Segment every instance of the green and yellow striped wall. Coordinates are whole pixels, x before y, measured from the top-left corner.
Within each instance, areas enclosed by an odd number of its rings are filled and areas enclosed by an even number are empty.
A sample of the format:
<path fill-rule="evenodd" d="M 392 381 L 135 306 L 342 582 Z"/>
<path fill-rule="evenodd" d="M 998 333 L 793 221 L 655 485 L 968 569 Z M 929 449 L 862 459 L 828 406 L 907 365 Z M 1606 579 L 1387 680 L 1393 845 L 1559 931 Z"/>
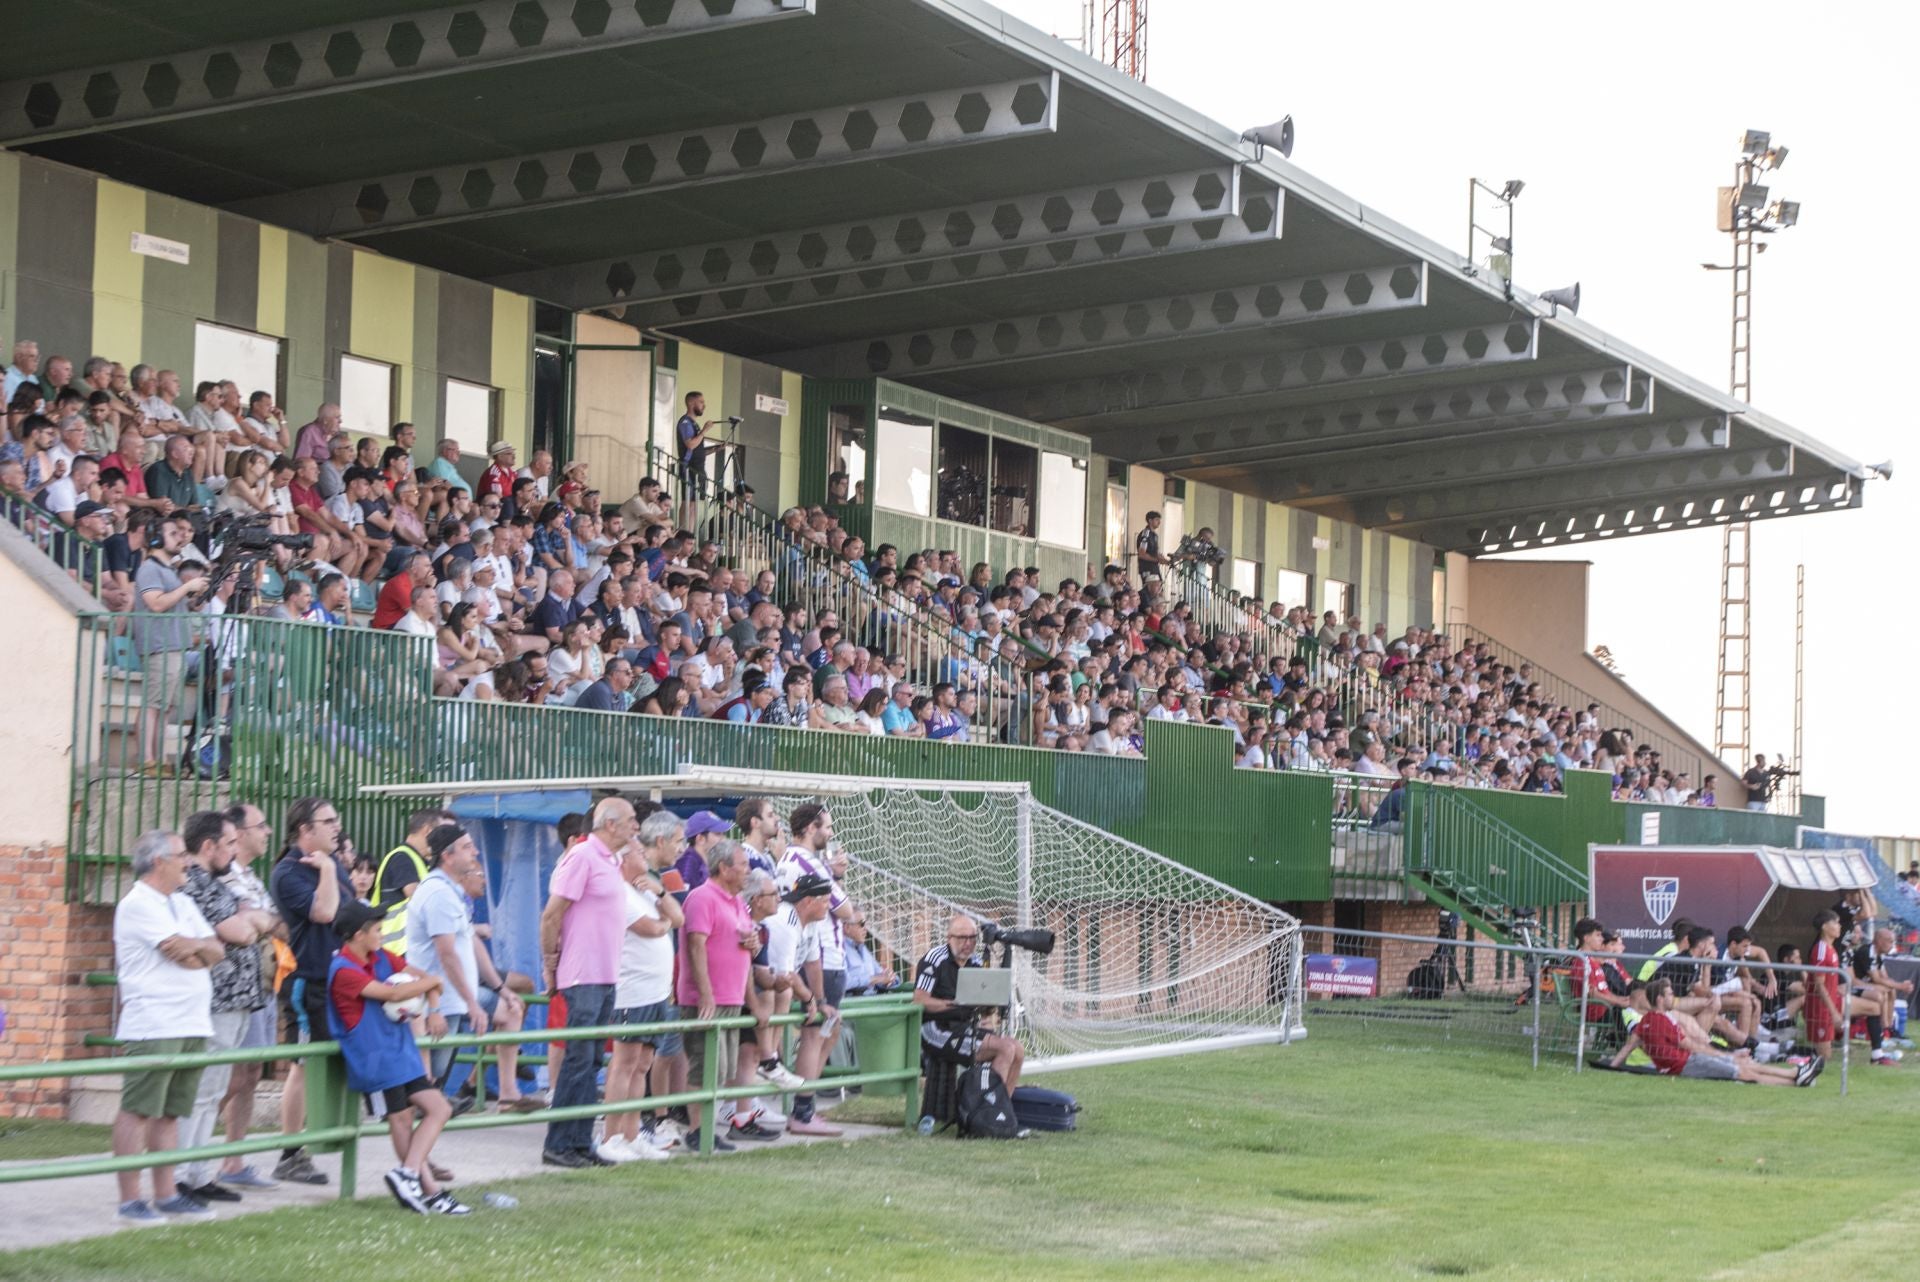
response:
<path fill-rule="evenodd" d="M 399 374 L 396 416 L 413 420 L 423 441 L 437 440 L 444 413 L 444 378 L 451 377 L 498 389 L 498 434 L 525 448 L 532 421 L 532 299 L 339 244 L 332 244 L 20 154 L 0 152 L 0 346 L 24 337 L 38 340 L 43 356 L 66 355 L 79 367 L 90 354 L 178 370 L 191 396 L 195 321 L 207 321 L 283 339 L 284 386 L 276 389 L 291 420 L 304 423 L 321 402 L 338 398 L 340 357 L 348 354 L 395 364 Z M 190 258 L 184 264 L 131 252 L 134 232 L 188 244 Z"/>

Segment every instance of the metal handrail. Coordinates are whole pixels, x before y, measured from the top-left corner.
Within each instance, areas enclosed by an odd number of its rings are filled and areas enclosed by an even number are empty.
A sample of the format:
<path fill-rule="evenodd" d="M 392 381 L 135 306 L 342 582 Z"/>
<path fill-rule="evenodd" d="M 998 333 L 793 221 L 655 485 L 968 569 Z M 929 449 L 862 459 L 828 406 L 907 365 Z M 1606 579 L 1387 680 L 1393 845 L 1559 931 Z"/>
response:
<path fill-rule="evenodd" d="M 452 1035 L 417 1042 L 423 1049 L 484 1047 L 531 1042 L 590 1041 L 663 1033 L 702 1034 L 708 1040 L 701 1086 L 676 1093 L 511 1114 L 471 1115 L 450 1120 L 443 1129 L 453 1131 L 581 1119 L 694 1103 L 716 1111 L 720 1102 L 763 1094 L 765 1086 L 730 1087 L 719 1084 L 718 1042 L 720 1031 L 757 1027 L 756 1017 L 744 1015 L 703 1020 L 674 1020 L 642 1025 L 623 1025 Z M 387 1135 L 384 1123 L 342 1123 L 289 1134 L 255 1135 L 242 1140 L 169 1151 L 0 1166 L 0 1184 L 102 1174 L 203 1161 L 285 1148 L 342 1146 L 341 1199 L 352 1200 L 357 1184 L 358 1141 Z M 192 1054 L 109 1057 L 0 1066 L 0 1083 L 58 1080 L 100 1075 L 339 1056 L 339 1042 L 326 1041 Z M 918 1120 L 919 1040 L 920 1010 L 910 1000 L 883 996 L 849 999 L 841 1009 L 846 1021 L 893 1018 L 901 1021 L 902 1062 L 896 1066 L 833 1077 L 835 1086 L 901 1084 L 905 1095 L 904 1123 L 910 1130 Z M 359 1095 L 347 1087 L 344 1073 L 328 1073 L 322 1082 L 308 1080 L 308 1116 L 357 1117 Z M 804 1013 L 768 1016 L 767 1024 L 786 1027 L 804 1023 Z M 717 1127 L 702 1127 L 701 1152 L 711 1155 Z"/>
<path fill-rule="evenodd" d="M 52 513 L 27 498 L 0 495 L 0 517 L 20 531 L 36 548 L 59 568 L 68 573 L 85 592 L 98 599 L 104 570 L 104 544 L 87 539 Z"/>

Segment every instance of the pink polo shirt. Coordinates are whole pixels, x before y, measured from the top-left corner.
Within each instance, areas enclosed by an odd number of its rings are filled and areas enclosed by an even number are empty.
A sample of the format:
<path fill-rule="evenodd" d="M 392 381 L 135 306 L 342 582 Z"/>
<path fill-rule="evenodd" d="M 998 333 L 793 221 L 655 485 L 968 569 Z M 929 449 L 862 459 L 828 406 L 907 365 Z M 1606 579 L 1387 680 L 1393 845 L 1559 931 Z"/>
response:
<path fill-rule="evenodd" d="M 618 976 L 621 938 L 625 925 L 625 890 L 620 859 L 596 836 L 590 835 L 565 854 L 551 877 L 550 891 L 571 901 L 562 920 L 560 950 L 556 981 L 562 990 L 580 984 L 616 984 Z"/>
<path fill-rule="evenodd" d="M 704 935 L 709 982 L 716 1006 L 742 1006 L 752 955 L 740 945 L 740 933 L 754 925 L 746 905 L 735 895 L 711 879 L 691 892 L 684 904 L 685 923 L 680 932 L 680 951 L 677 982 L 677 1000 L 682 1006 L 697 1007 L 701 1001 L 687 957 L 695 933 Z"/>

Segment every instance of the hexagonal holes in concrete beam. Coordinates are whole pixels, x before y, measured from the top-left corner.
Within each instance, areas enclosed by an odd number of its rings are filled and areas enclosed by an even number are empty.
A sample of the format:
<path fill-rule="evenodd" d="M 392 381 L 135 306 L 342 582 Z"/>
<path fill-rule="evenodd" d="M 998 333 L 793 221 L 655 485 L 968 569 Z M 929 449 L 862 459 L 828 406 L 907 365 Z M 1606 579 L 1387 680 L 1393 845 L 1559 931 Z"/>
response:
<path fill-rule="evenodd" d="M 684 268 L 678 256 L 671 253 L 660 254 L 655 261 L 653 276 L 656 286 L 662 290 L 672 290 L 678 287 L 684 276 Z"/>
<path fill-rule="evenodd" d="M 984 95 L 977 92 L 968 92 L 962 96 L 955 108 L 954 119 L 964 133 L 970 135 L 979 134 L 985 129 L 991 118 L 991 108 Z"/>
<path fill-rule="evenodd" d="M 202 82 L 210 95 L 216 100 L 222 100 L 231 96 L 237 89 L 242 73 L 237 59 L 230 53 L 221 50 L 209 56 L 202 73 Z"/>
<path fill-rule="evenodd" d="M 416 216 L 429 216 L 436 212 L 443 196 L 442 188 L 436 179 L 428 175 L 423 175 L 415 179 L 410 186 L 407 199 L 408 204 Z"/>
<path fill-rule="evenodd" d="M 1090 211 L 1097 222 L 1102 226 L 1111 226 L 1118 222 L 1124 211 L 1124 202 L 1114 188 L 1104 188 L 1097 192 L 1090 206 Z"/>
<path fill-rule="evenodd" d="M 824 264 L 829 252 L 829 247 L 824 237 L 817 233 L 810 232 L 803 235 L 797 245 L 796 252 L 803 266 L 810 270 L 817 270 Z"/>
<path fill-rule="evenodd" d="M 348 78 L 357 71 L 364 56 L 365 50 L 357 35 L 351 30 L 335 31 L 329 38 L 323 53 L 323 60 L 329 71 L 336 78 Z"/>
<path fill-rule="evenodd" d="M 51 127 L 58 119 L 62 105 L 62 101 L 56 88 L 50 82 L 37 82 L 30 88 L 23 101 L 23 108 L 30 122 L 37 128 Z"/>
<path fill-rule="evenodd" d="M 966 210 L 956 210 L 948 215 L 943 228 L 943 234 L 950 247 L 958 249 L 970 245 L 977 230 L 976 222 Z"/>
<path fill-rule="evenodd" d="M 864 109 L 857 109 L 849 113 L 842 128 L 842 137 L 852 152 L 863 152 L 871 148 L 878 135 L 878 126 L 872 114 Z"/>
<path fill-rule="evenodd" d="M 651 147 L 643 142 L 629 147 L 622 158 L 622 172 L 631 184 L 644 185 L 652 180 L 657 164 L 657 159 Z"/>
<path fill-rule="evenodd" d="M 1011 105 L 1016 121 L 1025 126 L 1032 126 L 1041 122 L 1046 116 L 1048 109 L 1048 92 L 1038 84 L 1023 84 L 1016 92 Z"/>
<path fill-rule="evenodd" d="M 532 0 L 523 0 L 513 8 L 508 23 L 508 31 L 519 48 L 530 48 L 538 46 L 543 40 L 548 27 L 548 20 L 543 8 Z"/>
<path fill-rule="evenodd" d="M 781 254 L 779 250 L 771 241 L 762 240 L 755 243 L 749 252 L 747 259 L 748 266 L 756 276 L 765 277 L 771 275 L 780 264 Z"/>
<path fill-rule="evenodd" d="M 1406 266 L 1395 268 L 1389 279 L 1389 290 L 1395 298 L 1402 301 L 1413 299 L 1419 294 L 1421 275 L 1416 269 Z"/>
<path fill-rule="evenodd" d="M 935 122 L 931 109 L 925 102 L 916 100 L 908 103 L 904 106 L 898 119 L 898 128 L 903 137 L 914 144 L 924 142 L 930 135 Z"/>
<path fill-rule="evenodd" d="M 117 107 L 121 92 L 116 77 L 108 72 L 98 72 L 89 77 L 82 95 L 82 101 L 92 116 L 98 119 L 109 117 Z"/>
<path fill-rule="evenodd" d="M 590 38 L 599 36 L 605 31 L 611 16 L 611 6 L 607 0 L 578 0 L 571 11 L 570 20 L 579 35 Z"/>
<path fill-rule="evenodd" d="M 164 109 L 173 106 L 182 85 L 181 77 L 171 63 L 157 62 L 149 67 L 142 83 L 142 91 L 149 104 L 156 108 Z"/>
<path fill-rule="evenodd" d="M 282 41 L 270 46 L 263 64 L 263 71 L 270 85 L 282 89 L 290 87 L 296 82 L 304 61 L 298 50 L 292 43 Z"/>
<path fill-rule="evenodd" d="M 1471 360 L 1479 361 L 1485 357 L 1490 347 L 1490 341 L 1483 330 L 1471 330 L 1463 337 L 1462 348 Z"/>
<path fill-rule="evenodd" d="M 374 223 L 381 220 L 389 207 L 390 201 L 384 187 L 376 183 L 371 183 L 362 186 L 355 200 L 354 208 L 364 223 Z"/>
<path fill-rule="evenodd" d="M 621 260 L 611 265 L 605 279 L 605 284 L 609 294 L 616 298 L 624 298 L 630 295 L 637 282 L 637 275 L 631 264 Z"/>
<path fill-rule="evenodd" d="M 514 188 L 523 200 L 532 201 L 541 197 L 544 193 L 550 176 L 543 163 L 537 159 L 530 159 L 523 162 L 517 167 L 513 181 Z"/>
<path fill-rule="evenodd" d="M 877 238 L 873 230 L 863 224 L 849 229 L 845 243 L 845 251 L 856 262 L 865 262 L 871 259 L 877 246 Z"/>
<path fill-rule="evenodd" d="M 424 50 L 425 39 L 417 24 L 411 21 L 400 21 L 393 24 L 384 43 L 384 49 L 393 66 L 399 69 L 408 69 L 416 64 Z"/>
<path fill-rule="evenodd" d="M 1168 182 L 1157 179 L 1148 183 L 1142 194 L 1141 205 L 1149 217 L 1157 219 L 1166 217 L 1171 210 L 1174 200 L 1174 196 Z"/>
<path fill-rule="evenodd" d="M 794 121 L 789 130 L 786 141 L 789 153 L 797 160 L 811 159 L 816 155 L 823 140 L 823 135 L 814 119 L 804 117 Z"/>
<path fill-rule="evenodd" d="M 1014 204 L 1002 204 L 996 208 L 992 220 L 992 224 L 995 230 L 1003 240 L 1014 240 L 1019 234 L 1024 222 L 1023 216 Z"/>
<path fill-rule="evenodd" d="M 689 177 L 698 177 L 705 173 L 712 159 L 712 148 L 702 135 L 694 134 L 683 139 L 676 152 L 676 162 L 681 171 Z"/>
<path fill-rule="evenodd" d="M 1304 283 L 1300 289 L 1299 298 L 1302 305 L 1308 312 L 1318 312 L 1324 307 L 1330 295 L 1323 281 L 1318 278 L 1311 278 Z"/>
<path fill-rule="evenodd" d="M 446 35 L 447 43 L 457 57 L 466 58 L 476 55 L 484 44 L 487 34 L 485 22 L 476 11 L 467 10 L 455 14 L 448 26 Z"/>
<path fill-rule="evenodd" d="M 767 148 L 765 137 L 757 127 L 749 126 L 736 131 L 730 150 L 736 164 L 744 170 L 758 166 L 764 158 Z"/>
<path fill-rule="evenodd" d="M 485 168 L 475 168 L 468 171 L 461 183 L 460 192 L 469 209 L 482 209 L 491 202 L 496 188 L 495 182 L 491 174 Z"/>
<path fill-rule="evenodd" d="M 904 254 L 919 254 L 925 244 L 926 232 L 923 224 L 916 218 L 909 217 L 901 220 L 896 227 L 893 239 L 897 249 Z"/>
<path fill-rule="evenodd" d="M 876 374 L 885 373 L 892 363 L 892 354 L 889 346 L 885 341 L 875 340 L 869 344 L 866 355 L 866 364 L 870 372 Z"/>
<path fill-rule="evenodd" d="M 1196 179 L 1193 189 L 1193 197 L 1199 208 L 1210 211 L 1218 209 L 1224 200 L 1227 193 L 1227 186 L 1216 173 L 1204 173 Z"/>
<path fill-rule="evenodd" d="M 597 155 L 590 151 L 577 153 L 568 166 L 567 175 L 568 182 L 575 192 L 583 194 L 591 192 L 597 188 L 603 173 L 603 167 Z"/>

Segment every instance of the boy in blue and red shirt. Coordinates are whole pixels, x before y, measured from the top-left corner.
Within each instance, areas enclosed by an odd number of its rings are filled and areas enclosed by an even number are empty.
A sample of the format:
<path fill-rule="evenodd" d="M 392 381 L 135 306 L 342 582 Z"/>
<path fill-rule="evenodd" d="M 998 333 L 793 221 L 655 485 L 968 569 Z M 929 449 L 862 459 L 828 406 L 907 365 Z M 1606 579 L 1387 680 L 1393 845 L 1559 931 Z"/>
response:
<path fill-rule="evenodd" d="M 404 960 L 380 947 L 383 910 L 356 901 L 342 905 L 333 923 L 344 944 L 331 960 L 327 986 L 327 1020 L 331 1036 L 341 1044 L 349 1087 L 364 1094 L 369 1114 L 386 1117 L 399 1165 L 386 1173 L 385 1183 L 402 1207 L 423 1214 L 467 1215 L 472 1210 L 441 1189 L 430 1173 L 430 1150 L 451 1115 L 451 1105 L 425 1074 L 408 1018 L 391 1019 L 382 1004 L 424 996 L 432 1013 L 443 980 L 409 971 Z"/>

